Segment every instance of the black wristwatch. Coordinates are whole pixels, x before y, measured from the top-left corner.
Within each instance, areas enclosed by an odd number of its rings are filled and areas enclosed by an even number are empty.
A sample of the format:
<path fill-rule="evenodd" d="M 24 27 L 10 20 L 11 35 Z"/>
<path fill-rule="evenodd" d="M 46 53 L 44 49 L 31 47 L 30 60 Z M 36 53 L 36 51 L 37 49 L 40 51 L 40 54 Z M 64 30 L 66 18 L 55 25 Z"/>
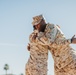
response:
<path fill-rule="evenodd" d="M 72 40 L 71 38 L 71 42 L 72 44 Z"/>

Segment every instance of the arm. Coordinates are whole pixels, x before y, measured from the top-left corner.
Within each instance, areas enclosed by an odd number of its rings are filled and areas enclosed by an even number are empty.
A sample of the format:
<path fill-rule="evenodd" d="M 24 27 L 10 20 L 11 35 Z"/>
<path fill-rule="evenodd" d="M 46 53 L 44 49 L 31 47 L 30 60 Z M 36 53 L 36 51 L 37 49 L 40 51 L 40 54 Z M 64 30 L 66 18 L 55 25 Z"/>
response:
<path fill-rule="evenodd" d="M 57 30 L 57 32 L 54 43 L 58 45 L 63 45 L 72 44 L 76 44 L 76 40 L 75 35 L 71 38 L 70 39 L 66 39 L 63 33 L 58 26 L 56 26 Z"/>
<path fill-rule="evenodd" d="M 41 43 L 40 42 L 42 43 L 42 41 L 44 45 L 49 45 L 53 44 L 60 45 L 70 44 L 71 43 L 71 39 L 66 39 L 64 35 L 60 29 L 56 26 L 53 24 L 51 24 L 47 26 L 45 32 L 47 33 L 45 35 L 40 38 L 36 38 L 37 42 Z"/>
<path fill-rule="evenodd" d="M 63 33 L 57 25 L 56 28 L 57 30 L 54 42 L 56 45 L 64 45 L 71 44 L 71 39 L 66 39 Z"/>

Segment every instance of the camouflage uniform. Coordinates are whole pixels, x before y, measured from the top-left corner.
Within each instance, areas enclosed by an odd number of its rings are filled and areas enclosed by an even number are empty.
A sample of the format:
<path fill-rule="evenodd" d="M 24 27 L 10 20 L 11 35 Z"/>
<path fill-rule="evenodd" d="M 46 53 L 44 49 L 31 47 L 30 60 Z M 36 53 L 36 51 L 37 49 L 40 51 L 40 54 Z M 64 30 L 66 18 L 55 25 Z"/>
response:
<path fill-rule="evenodd" d="M 45 46 L 40 44 L 33 40 L 32 41 L 33 36 L 38 32 L 34 31 L 30 36 L 30 40 L 29 38 L 30 42 L 30 56 L 28 61 L 26 65 L 26 75 L 47 75 L 47 66 L 48 52 L 48 47 L 46 44 Z"/>
<path fill-rule="evenodd" d="M 41 37 L 36 39 L 37 42 L 41 42 L 40 41 L 44 43 L 44 45 L 48 45 L 49 46 L 49 50 L 51 51 L 54 61 L 54 67 L 55 75 L 76 75 L 76 52 L 73 48 L 72 49 L 70 45 L 71 43 L 71 39 L 66 39 L 64 35 L 58 26 L 56 26 L 53 24 L 47 24 L 46 28 L 44 33 L 45 35 Z"/>
<path fill-rule="evenodd" d="M 47 25 L 44 33 L 38 33 L 38 36 L 35 41 L 37 43 L 35 43 L 31 45 L 32 49 L 30 50 L 30 54 L 33 58 L 30 57 L 30 58 L 27 64 L 27 70 L 26 68 L 27 74 L 25 75 L 43 75 L 42 73 L 46 72 L 48 71 L 38 68 L 38 64 L 39 65 L 41 64 L 43 67 L 43 63 L 41 63 L 39 64 L 36 59 L 36 58 L 42 61 L 42 60 L 40 59 L 45 57 L 46 60 L 42 59 L 44 60 L 43 62 L 45 63 L 47 60 L 48 51 L 48 47 L 49 45 L 49 49 L 52 54 L 54 61 L 54 65 L 55 75 L 76 75 L 76 52 L 72 47 L 71 49 L 70 43 L 71 45 L 71 41 L 70 39 L 66 39 L 64 35 L 58 26 L 53 25 L 55 24 L 50 24 L 48 23 Z M 44 52 L 44 54 L 40 53 L 40 55 L 37 54 L 40 52 Z M 47 66 L 46 68 L 44 64 L 45 69 L 47 68 Z M 45 75 L 48 73 L 43 74 Z M 46 49 L 45 47 L 46 45 Z M 37 46 L 34 46 L 35 45 Z M 32 74 L 33 73 L 35 74 Z"/>

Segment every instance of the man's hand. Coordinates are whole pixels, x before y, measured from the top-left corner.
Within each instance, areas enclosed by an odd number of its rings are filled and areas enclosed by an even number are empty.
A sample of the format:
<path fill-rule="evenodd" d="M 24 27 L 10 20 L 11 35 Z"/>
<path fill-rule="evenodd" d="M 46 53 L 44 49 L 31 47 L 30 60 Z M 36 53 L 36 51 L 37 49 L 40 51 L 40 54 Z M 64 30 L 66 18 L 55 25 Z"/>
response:
<path fill-rule="evenodd" d="M 37 36 L 37 32 L 32 38 L 32 39 L 34 42 Z"/>
<path fill-rule="evenodd" d="M 72 43 L 75 44 L 76 44 L 76 40 L 75 35 L 74 35 L 71 40 Z"/>
<path fill-rule="evenodd" d="M 27 47 L 28 51 L 30 51 L 30 46 L 29 42 Z"/>

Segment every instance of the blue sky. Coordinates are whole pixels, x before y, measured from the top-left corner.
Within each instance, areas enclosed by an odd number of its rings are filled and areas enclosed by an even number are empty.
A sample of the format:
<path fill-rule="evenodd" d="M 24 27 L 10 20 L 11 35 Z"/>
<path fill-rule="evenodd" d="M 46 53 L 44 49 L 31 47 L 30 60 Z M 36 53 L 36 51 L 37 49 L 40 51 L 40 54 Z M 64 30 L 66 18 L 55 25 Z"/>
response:
<path fill-rule="evenodd" d="M 33 30 L 31 22 L 32 22 L 32 17 L 40 14 L 43 14 L 44 18 L 45 16 L 46 22 L 57 24 L 60 25 L 61 29 L 64 33 L 66 37 L 67 38 L 71 38 L 75 33 L 76 35 L 76 0 L 0 0 L 0 74 L 4 74 L 6 72 L 3 69 L 5 63 L 9 64 L 9 68 L 8 73 L 12 73 L 17 74 L 24 73 L 25 69 L 25 65 L 29 57 L 29 53 L 27 49 L 27 45 L 29 41 L 29 36 L 30 34 Z M 48 74 L 52 75 L 54 74 L 53 65 L 53 60 L 51 55 L 49 52 L 48 69 Z M 76 45 L 70 45 L 74 48 L 76 48 Z"/>

